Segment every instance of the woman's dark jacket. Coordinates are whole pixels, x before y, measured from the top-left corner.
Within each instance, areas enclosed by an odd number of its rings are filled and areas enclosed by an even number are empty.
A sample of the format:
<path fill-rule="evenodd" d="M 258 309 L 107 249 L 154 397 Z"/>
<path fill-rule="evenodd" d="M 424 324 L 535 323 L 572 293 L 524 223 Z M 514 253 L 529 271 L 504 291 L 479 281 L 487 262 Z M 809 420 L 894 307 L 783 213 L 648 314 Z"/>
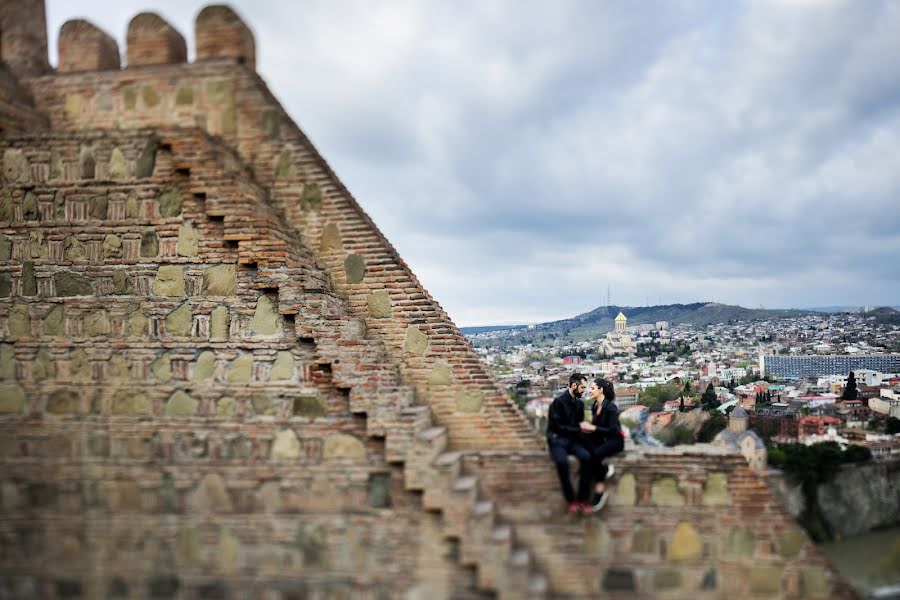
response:
<path fill-rule="evenodd" d="M 597 444 L 612 440 L 624 440 L 619 419 L 618 408 L 614 401 L 604 398 L 602 402 L 602 410 L 598 411 L 598 404 L 595 400 L 591 405 L 592 423 L 597 429 L 589 434 L 590 438 L 593 443 Z"/>

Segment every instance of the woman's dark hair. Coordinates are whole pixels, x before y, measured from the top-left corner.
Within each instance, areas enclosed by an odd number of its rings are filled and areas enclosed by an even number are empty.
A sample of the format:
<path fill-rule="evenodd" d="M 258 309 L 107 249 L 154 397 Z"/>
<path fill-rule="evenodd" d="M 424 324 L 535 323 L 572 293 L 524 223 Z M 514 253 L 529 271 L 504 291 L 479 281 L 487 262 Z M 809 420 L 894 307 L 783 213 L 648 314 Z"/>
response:
<path fill-rule="evenodd" d="M 616 395 L 614 390 L 613 383 L 607 379 L 603 378 L 598 378 L 593 381 L 603 392 L 605 398 L 611 400 L 609 401 L 614 401 Z"/>

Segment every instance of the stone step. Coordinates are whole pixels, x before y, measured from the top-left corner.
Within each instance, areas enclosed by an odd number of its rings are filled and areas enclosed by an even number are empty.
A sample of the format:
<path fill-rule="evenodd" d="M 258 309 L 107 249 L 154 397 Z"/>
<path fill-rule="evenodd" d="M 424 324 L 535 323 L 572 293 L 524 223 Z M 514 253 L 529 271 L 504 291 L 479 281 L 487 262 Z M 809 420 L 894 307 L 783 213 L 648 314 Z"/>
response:
<path fill-rule="evenodd" d="M 400 410 L 397 418 L 386 432 L 385 443 L 385 460 L 390 463 L 406 463 L 415 441 L 415 435 L 432 424 L 430 409 L 425 406 L 411 406 Z"/>
<path fill-rule="evenodd" d="M 432 467 L 432 462 L 445 450 L 447 443 L 447 430 L 443 427 L 430 427 L 417 433 L 414 438 L 407 454 L 406 463 L 404 471 L 406 490 L 424 490 L 426 485 L 428 474 Z"/>
<path fill-rule="evenodd" d="M 467 533 L 461 537 L 460 552 L 460 562 L 465 565 L 476 566 L 480 559 L 481 554 L 488 545 L 489 534 L 494 529 L 496 515 L 494 502 L 482 500 L 474 503 L 467 524 Z"/>
<path fill-rule="evenodd" d="M 460 475 L 462 468 L 462 456 L 460 452 L 451 451 L 442 453 L 431 463 L 429 468 L 423 469 L 424 490 L 423 505 L 426 510 L 441 510 L 450 502 L 453 483 Z"/>
<path fill-rule="evenodd" d="M 478 478 L 472 476 L 461 476 L 454 481 L 443 508 L 444 522 L 444 534 L 448 537 L 456 538 L 461 540 L 468 532 L 468 523 L 479 494 Z"/>

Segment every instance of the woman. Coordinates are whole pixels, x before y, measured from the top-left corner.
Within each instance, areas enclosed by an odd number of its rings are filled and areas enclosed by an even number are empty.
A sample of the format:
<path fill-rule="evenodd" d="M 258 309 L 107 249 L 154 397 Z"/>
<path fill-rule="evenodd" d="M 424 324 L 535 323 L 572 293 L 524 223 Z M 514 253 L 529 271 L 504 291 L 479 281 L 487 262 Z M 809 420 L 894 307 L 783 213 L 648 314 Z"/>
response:
<path fill-rule="evenodd" d="M 604 465 L 603 460 L 624 450 L 624 440 L 618 414 L 618 408 L 614 401 L 615 393 L 612 382 L 604 378 L 598 378 L 592 382 L 588 392 L 589 396 L 593 401 L 590 409 L 592 415 L 591 424 L 584 427 L 591 444 L 592 466 L 595 479 L 595 497 L 591 505 L 591 511 L 596 512 L 603 508 L 608 498 L 604 482 L 614 475 L 615 470 L 613 465 Z"/>

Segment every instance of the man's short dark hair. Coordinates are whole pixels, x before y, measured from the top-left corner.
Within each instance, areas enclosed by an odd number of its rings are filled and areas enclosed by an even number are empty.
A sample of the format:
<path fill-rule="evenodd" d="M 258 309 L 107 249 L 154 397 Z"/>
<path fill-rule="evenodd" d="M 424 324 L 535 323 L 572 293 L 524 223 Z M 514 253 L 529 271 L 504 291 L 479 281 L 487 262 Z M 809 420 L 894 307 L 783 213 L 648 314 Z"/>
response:
<path fill-rule="evenodd" d="M 569 386 L 576 385 L 580 384 L 588 378 L 585 375 L 580 373 L 573 373 L 569 378 Z"/>

